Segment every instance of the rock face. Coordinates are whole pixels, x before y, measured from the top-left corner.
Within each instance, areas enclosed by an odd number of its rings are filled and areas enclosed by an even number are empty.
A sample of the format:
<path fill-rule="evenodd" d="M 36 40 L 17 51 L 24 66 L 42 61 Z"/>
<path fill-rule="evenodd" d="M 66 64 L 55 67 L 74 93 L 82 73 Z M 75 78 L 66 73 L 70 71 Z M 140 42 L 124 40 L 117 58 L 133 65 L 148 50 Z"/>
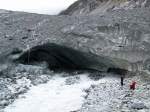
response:
<path fill-rule="evenodd" d="M 61 12 L 60 15 L 85 15 L 89 14 L 87 15 L 96 14 L 103 14 L 105 13 L 114 10 L 112 11 L 119 10 L 126 10 L 136 8 L 149 7 L 150 5 L 150 1 L 148 0 L 79 0 L 77 1 L 73 4 L 66 10 Z"/>

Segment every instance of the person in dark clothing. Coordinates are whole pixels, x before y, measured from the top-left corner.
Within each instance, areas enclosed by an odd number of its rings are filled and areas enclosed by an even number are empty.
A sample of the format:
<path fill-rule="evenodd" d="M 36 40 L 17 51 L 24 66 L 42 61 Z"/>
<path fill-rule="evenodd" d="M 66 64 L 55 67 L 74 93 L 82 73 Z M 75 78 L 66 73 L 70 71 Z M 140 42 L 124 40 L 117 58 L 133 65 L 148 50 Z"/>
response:
<path fill-rule="evenodd" d="M 126 69 L 118 68 L 110 68 L 106 71 L 109 73 L 114 73 L 119 75 L 120 77 L 121 75 L 120 79 L 121 77 L 121 82 L 120 83 L 122 87 L 124 85 L 124 81 L 125 75 L 126 75 L 128 71 Z"/>
<path fill-rule="evenodd" d="M 121 76 L 121 86 L 125 85 L 124 84 L 123 82 L 124 80 L 124 76 Z"/>

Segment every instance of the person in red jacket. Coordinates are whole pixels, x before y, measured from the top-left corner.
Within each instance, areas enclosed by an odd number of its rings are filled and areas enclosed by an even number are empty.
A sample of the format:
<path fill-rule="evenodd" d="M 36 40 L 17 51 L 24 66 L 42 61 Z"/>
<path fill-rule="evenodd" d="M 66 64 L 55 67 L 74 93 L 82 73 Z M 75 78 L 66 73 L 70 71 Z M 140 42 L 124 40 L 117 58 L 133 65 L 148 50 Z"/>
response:
<path fill-rule="evenodd" d="M 130 85 L 130 90 L 135 90 L 136 86 L 136 82 L 134 80 Z"/>

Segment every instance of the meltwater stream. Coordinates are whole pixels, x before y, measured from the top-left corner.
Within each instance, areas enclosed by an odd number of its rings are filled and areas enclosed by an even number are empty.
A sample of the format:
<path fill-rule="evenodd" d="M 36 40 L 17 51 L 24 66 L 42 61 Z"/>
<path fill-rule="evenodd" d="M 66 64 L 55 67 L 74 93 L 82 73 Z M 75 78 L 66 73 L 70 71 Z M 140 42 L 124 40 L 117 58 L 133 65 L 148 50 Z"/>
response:
<path fill-rule="evenodd" d="M 89 78 L 87 74 L 81 74 L 83 75 L 76 76 L 62 77 L 57 75 L 52 78 L 48 83 L 44 84 L 39 84 L 41 85 L 31 87 L 29 91 L 26 93 L 22 95 L 12 104 L 8 106 L 4 109 L 4 112 L 67 112 L 74 111 L 80 109 L 84 101 L 84 97 L 86 94 L 86 92 L 84 90 L 90 87 L 91 85 L 96 84 L 103 83 L 107 82 L 107 79 L 100 79 L 96 81 L 93 80 Z"/>

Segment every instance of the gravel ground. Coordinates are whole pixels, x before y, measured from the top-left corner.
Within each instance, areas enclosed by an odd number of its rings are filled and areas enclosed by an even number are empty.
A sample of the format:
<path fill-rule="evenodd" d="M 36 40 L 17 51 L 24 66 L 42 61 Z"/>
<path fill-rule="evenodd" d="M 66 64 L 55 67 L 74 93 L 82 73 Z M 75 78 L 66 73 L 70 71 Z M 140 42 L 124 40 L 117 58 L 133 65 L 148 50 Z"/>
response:
<path fill-rule="evenodd" d="M 150 112 L 150 90 L 150 84 L 149 82 L 141 81 L 141 77 L 140 75 L 136 76 L 126 78 L 124 82 L 125 85 L 122 88 L 120 85 L 120 80 L 117 79 L 119 78 L 109 77 L 107 82 L 94 86 L 94 84 L 88 91 L 88 95 L 86 99 L 84 104 L 83 104 L 81 109 L 80 112 Z M 134 90 L 130 90 L 129 87 L 132 81 L 136 81 L 137 83 L 136 89 Z"/>
<path fill-rule="evenodd" d="M 143 72 L 144 73 L 137 73 L 133 75 L 126 77 L 124 82 L 124 86 L 122 88 L 120 85 L 120 78 L 114 74 L 109 74 L 93 75 L 93 77 L 89 77 L 93 80 L 99 80 L 101 81 L 97 84 L 92 84 L 89 88 L 85 89 L 82 90 L 86 92 L 86 95 L 82 96 L 84 97 L 83 105 L 82 103 L 81 109 L 73 111 L 76 112 L 149 112 L 150 110 L 150 90 L 149 75 Z M 0 112 L 4 112 L 2 110 L 9 105 L 19 98 L 19 96 L 24 94 L 29 91 L 29 89 L 33 86 L 37 86 L 40 84 L 47 83 L 55 73 L 44 68 L 40 66 L 24 65 L 21 65 L 21 64 L 12 69 L 13 68 L 11 68 L 0 73 L 2 74 L 0 78 L 0 100 L 1 98 L 0 105 Z M 76 76 L 66 76 L 70 74 L 68 74 L 62 75 L 68 77 L 66 80 L 66 85 L 73 85 L 71 84 L 77 83 L 80 78 Z M 136 88 L 134 91 L 129 89 L 129 86 L 133 80 L 137 82 Z M 5 74 L 9 74 L 9 77 Z"/>

